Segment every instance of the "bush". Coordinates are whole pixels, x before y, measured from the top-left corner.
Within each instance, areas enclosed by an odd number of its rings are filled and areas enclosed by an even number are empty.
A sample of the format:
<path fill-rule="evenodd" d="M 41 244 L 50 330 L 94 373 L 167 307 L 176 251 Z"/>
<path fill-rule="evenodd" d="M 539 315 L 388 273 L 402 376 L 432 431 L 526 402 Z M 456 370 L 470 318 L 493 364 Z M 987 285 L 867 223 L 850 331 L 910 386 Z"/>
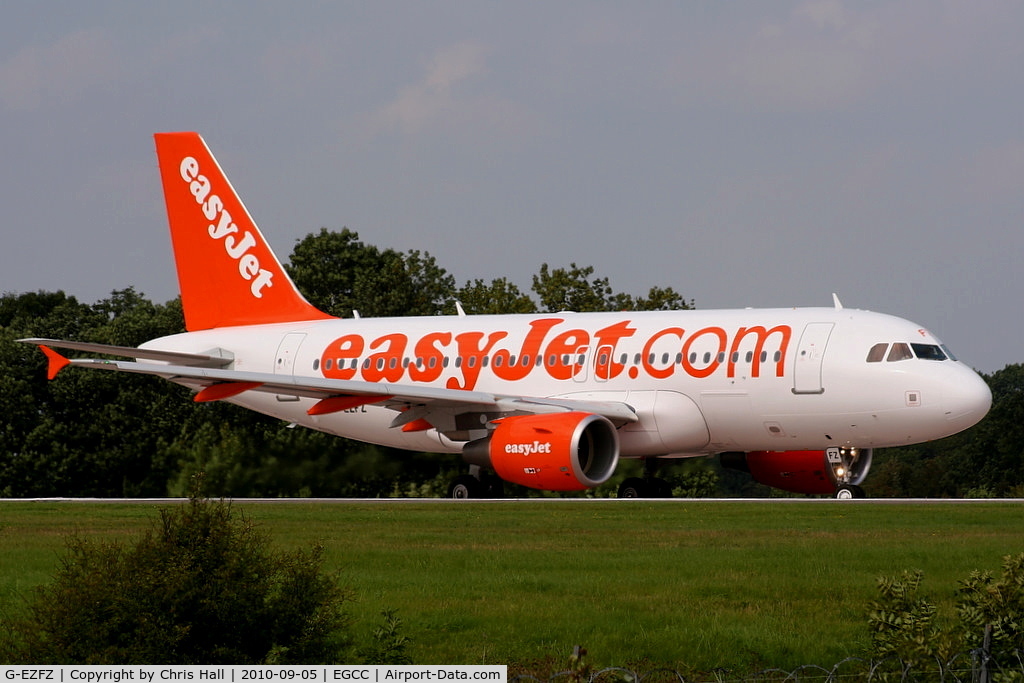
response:
<path fill-rule="evenodd" d="M 1024 649 L 1024 554 L 1004 557 L 1002 574 L 997 578 L 989 572 L 974 571 L 966 580 L 960 582 L 957 612 L 964 629 L 965 642 L 972 648 L 982 647 L 985 627 L 992 626 L 991 649 L 996 652 L 1008 652 Z"/>
<path fill-rule="evenodd" d="M 881 598 L 870 605 L 868 616 L 873 648 L 872 656 L 879 659 L 894 655 L 909 663 L 925 660 L 949 661 L 957 652 L 982 647 L 987 627 L 991 627 L 990 654 L 996 657 L 1024 649 L 1024 554 L 1003 557 L 1003 573 L 998 577 L 989 572 L 973 571 L 967 579 L 960 581 L 956 596 L 956 615 L 943 619 L 937 619 L 937 608 L 933 602 L 917 595 L 923 576 L 921 571 L 907 572 L 896 578 L 879 578 L 878 583 Z"/>
<path fill-rule="evenodd" d="M 236 517 L 228 503 L 192 497 L 184 506 L 161 510 L 159 520 L 135 544 L 101 543 L 75 537 L 69 540 L 66 554 L 52 583 L 37 590 L 28 605 L 25 616 L 10 622 L 0 654 L 10 663 L 87 664 L 327 663 L 344 659 L 349 621 L 343 609 L 349 594 L 322 572 L 322 547 L 290 553 L 270 552 L 267 538 L 245 517 Z"/>
<path fill-rule="evenodd" d="M 948 661 L 958 646 L 952 641 L 948 629 L 943 629 L 936 621 L 936 606 L 930 601 L 917 595 L 924 574 L 919 570 L 911 572 L 904 572 L 897 578 L 882 577 L 877 580 L 881 599 L 872 603 L 868 616 L 873 649 L 872 656 L 878 659 L 895 657 L 909 664 L 925 661 Z"/>

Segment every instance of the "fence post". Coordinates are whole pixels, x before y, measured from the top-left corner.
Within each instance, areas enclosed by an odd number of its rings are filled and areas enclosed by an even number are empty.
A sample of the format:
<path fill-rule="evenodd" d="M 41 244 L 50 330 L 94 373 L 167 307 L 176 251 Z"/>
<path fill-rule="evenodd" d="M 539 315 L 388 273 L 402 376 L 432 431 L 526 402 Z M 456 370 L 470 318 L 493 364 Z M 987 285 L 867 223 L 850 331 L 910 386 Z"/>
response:
<path fill-rule="evenodd" d="M 989 670 L 990 651 L 991 647 L 992 628 L 992 624 L 986 624 L 981 655 L 981 669 L 979 679 L 979 683 L 991 683 L 991 674 Z"/>

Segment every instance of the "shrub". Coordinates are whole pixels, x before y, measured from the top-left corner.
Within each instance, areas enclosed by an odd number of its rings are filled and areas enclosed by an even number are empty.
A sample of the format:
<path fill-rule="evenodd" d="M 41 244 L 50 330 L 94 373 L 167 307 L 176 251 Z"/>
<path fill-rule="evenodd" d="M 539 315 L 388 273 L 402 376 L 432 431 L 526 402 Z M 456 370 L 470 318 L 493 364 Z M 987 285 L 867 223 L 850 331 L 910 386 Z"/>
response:
<path fill-rule="evenodd" d="M 989 572 L 974 571 L 960 584 L 956 594 L 956 615 L 943 620 L 938 619 L 935 603 L 917 595 L 923 576 L 921 571 L 906 572 L 895 578 L 882 577 L 878 581 L 880 599 L 871 603 L 868 615 L 874 658 L 896 656 L 908 663 L 930 660 L 949 661 L 956 653 L 982 647 L 987 627 L 991 627 L 990 654 L 996 657 L 1024 649 L 1024 553 L 1004 557 L 1002 575 L 996 576 Z"/>
<path fill-rule="evenodd" d="M 322 572 L 322 547 L 288 553 L 270 552 L 267 537 L 248 519 L 235 515 L 228 503 L 192 497 L 186 505 L 162 510 L 154 526 L 133 544 L 103 543 L 72 537 L 53 582 L 35 591 L 24 616 L 9 624 L 1 654 L 11 663 L 88 664 L 123 664 L 307 663 L 336 661 L 344 657 L 349 622 L 343 608 L 349 594 Z"/>

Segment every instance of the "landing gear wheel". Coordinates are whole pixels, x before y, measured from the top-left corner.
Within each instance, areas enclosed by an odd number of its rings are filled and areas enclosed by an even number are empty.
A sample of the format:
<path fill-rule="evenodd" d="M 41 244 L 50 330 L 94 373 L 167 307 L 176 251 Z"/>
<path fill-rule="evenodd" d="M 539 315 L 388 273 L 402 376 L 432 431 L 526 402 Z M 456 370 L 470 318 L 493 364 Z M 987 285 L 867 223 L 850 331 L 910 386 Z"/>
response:
<path fill-rule="evenodd" d="M 855 485 L 843 485 L 838 488 L 835 494 L 836 499 L 844 500 L 864 498 L 865 494 L 864 490 L 859 486 Z"/>
<path fill-rule="evenodd" d="M 492 499 L 500 499 L 505 497 L 504 484 L 503 480 L 496 476 L 487 476 L 482 479 L 482 497 Z"/>
<path fill-rule="evenodd" d="M 647 482 L 641 478 L 633 477 L 625 480 L 620 486 L 618 492 L 618 498 L 643 498 L 648 497 L 649 493 Z"/>
<path fill-rule="evenodd" d="M 654 478 L 647 481 L 648 489 L 648 496 L 654 498 L 673 498 L 672 487 L 666 480 L 658 478 Z"/>
<path fill-rule="evenodd" d="M 454 479 L 449 488 L 448 497 L 452 499 L 472 499 L 481 498 L 484 492 L 484 488 L 480 481 L 475 477 L 471 475 L 460 475 Z"/>

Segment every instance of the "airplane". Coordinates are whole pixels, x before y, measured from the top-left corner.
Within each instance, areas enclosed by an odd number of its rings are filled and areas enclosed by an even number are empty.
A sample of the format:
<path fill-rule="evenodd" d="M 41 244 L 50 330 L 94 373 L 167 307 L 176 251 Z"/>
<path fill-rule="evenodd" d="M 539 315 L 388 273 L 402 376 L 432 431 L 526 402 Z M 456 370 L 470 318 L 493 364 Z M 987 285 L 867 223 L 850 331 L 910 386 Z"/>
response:
<path fill-rule="evenodd" d="M 192 389 L 197 402 L 228 401 L 291 423 L 343 437 L 408 450 L 460 454 L 470 469 L 450 483 L 451 498 L 501 496 L 503 481 L 547 491 L 581 491 L 599 486 L 613 475 L 621 458 L 643 458 L 645 476 L 628 478 L 619 488 L 619 497 L 667 497 L 672 491 L 655 470 L 664 459 L 718 455 L 724 466 L 747 471 L 758 482 L 787 492 L 860 498 L 874 449 L 926 442 L 958 433 L 981 420 L 992 405 L 987 384 L 924 327 L 895 316 L 845 308 L 833 294 L 833 307 L 595 313 L 570 312 L 504 315 L 458 315 L 369 319 L 333 317 L 313 307 L 294 286 L 199 133 L 177 132 L 154 135 L 187 331 L 128 347 L 39 338 L 20 340 L 40 346 L 48 358 L 49 380 L 67 366 L 154 375 Z M 55 347 L 126 359 L 66 358 Z"/>

